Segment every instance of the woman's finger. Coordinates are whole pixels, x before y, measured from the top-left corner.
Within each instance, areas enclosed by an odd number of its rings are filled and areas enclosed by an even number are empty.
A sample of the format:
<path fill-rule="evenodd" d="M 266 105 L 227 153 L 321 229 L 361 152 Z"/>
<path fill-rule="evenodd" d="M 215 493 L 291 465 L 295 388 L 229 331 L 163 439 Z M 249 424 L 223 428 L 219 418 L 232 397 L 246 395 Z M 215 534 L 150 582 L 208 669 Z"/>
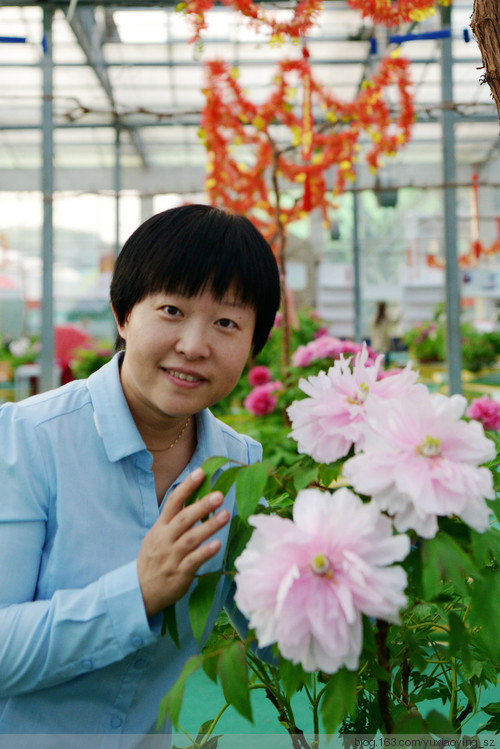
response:
<path fill-rule="evenodd" d="M 185 502 L 202 483 L 205 477 L 205 475 L 202 468 L 197 468 L 183 481 L 173 490 L 167 499 L 160 515 L 161 519 L 166 522 L 170 522 L 172 518 L 176 516 L 184 506 Z"/>
<path fill-rule="evenodd" d="M 230 514 L 225 508 L 203 523 L 199 523 L 189 528 L 183 533 L 178 536 L 173 545 L 172 552 L 176 559 L 177 565 L 182 565 L 184 560 L 197 548 L 206 542 L 224 526 L 227 524 L 230 518 Z"/>

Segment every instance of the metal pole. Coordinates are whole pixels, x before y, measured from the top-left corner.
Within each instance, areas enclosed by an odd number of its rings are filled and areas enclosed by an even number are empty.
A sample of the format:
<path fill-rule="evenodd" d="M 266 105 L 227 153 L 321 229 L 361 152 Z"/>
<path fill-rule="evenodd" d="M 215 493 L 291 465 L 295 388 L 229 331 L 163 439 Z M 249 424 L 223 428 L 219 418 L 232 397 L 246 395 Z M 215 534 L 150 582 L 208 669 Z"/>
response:
<path fill-rule="evenodd" d="M 358 203 L 359 197 L 358 193 L 355 189 L 352 194 L 353 198 L 353 281 L 354 303 L 354 315 L 355 331 L 354 338 L 356 342 L 361 342 L 361 291 L 360 268 L 360 256 L 359 233 L 358 225 L 359 219 L 359 205 Z"/>
<path fill-rule="evenodd" d="M 442 40 L 441 64 L 441 88 L 443 105 L 442 126 L 443 166 L 444 196 L 444 230 L 445 252 L 446 308 L 447 358 L 449 395 L 462 392 L 461 373 L 460 304 L 460 289 L 457 256 L 457 209 L 456 188 L 452 186 L 456 179 L 455 143 L 453 99 L 453 73 L 452 38 L 451 34 Z M 451 30 L 451 6 L 441 6 L 441 14 L 442 28 Z"/>
<path fill-rule="evenodd" d="M 115 151 L 114 174 L 115 207 L 115 256 L 118 256 L 121 248 L 120 241 L 120 202 L 121 180 L 121 154 L 120 131 L 119 123 L 115 122 Z"/>
<path fill-rule="evenodd" d="M 41 365 L 40 388 L 42 392 L 51 389 L 54 385 L 54 332 L 53 328 L 54 314 L 53 285 L 53 197 L 54 185 L 53 162 L 54 145 L 53 140 L 53 71 L 52 48 L 52 24 L 54 7 L 43 7 L 43 52 L 41 64 L 42 68 L 43 95 L 42 108 L 42 172 L 41 176 L 43 200 L 42 261 L 41 336 Z"/>

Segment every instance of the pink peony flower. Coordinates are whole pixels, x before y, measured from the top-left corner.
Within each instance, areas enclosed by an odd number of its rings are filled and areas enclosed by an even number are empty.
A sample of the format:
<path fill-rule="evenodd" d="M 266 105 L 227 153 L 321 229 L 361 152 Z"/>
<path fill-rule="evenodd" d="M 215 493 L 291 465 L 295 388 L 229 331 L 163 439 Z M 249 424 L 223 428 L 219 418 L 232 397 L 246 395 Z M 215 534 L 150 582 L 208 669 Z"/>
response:
<path fill-rule="evenodd" d="M 342 340 L 323 332 L 321 335 L 315 335 L 315 339 L 304 345 L 298 347 L 292 357 L 293 365 L 299 367 L 306 367 L 313 361 L 326 358 L 337 359 L 343 354 L 357 354 L 366 348 L 367 354 L 366 362 L 368 366 L 376 361 L 377 355 L 365 343 L 361 344 L 348 340 Z"/>
<path fill-rule="evenodd" d="M 251 516 L 250 521 L 255 530 L 246 548 L 236 561 L 236 603 L 256 632 L 259 644 L 262 648 L 276 642 L 283 656 L 295 663 L 301 663 L 306 671 L 322 670 L 331 674 L 343 666 L 353 669 L 357 667 L 362 645 L 362 614 L 395 622 L 399 622 L 399 610 L 407 603 L 403 592 L 407 582 L 406 574 L 400 566 L 388 567 L 395 561 L 403 560 L 411 548 L 407 535 L 393 535 L 390 520 L 382 515 L 373 504 L 363 504 L 362 500 L 344 487 L 333 494 L 310 488 L 299 493 L 294 504 L 292 520 L 264 515 Z"/>
<path fill-rule="evenodd" d="M 369 353 L 365 343 L 362 350 L 356 355 L 351 372 L 350 363 L 352 358 L 337 360 L 329 370 L 299 381 L 299 387 L 310 397 L 300 401 L 294 401 L 287 410 L 292 426 L 291 436 L 298 442 L 298 452 L 310 455 L 318 462 L 329 463 L 347 455 L 353 444 L 358 451 L 363 445 L 366 404 L 374 398 L 382 400 L 387 404 L 387 399 L 394 398 L 425 386 L 415 384 L 418 374 L 407 367 L 400 373 L 388 378 L 379 379 L 380 366 L 383 356 L 379 356 L 373 366 L 367 366 Z"/>
<path fill-rule="evenodd" d="M 481 422 L 485 430 L 499 431 L 500 427 L 500 404 L 485 394 L 484 396 L 472 400 L 465 413 L 470 418 Z"/>
<path fill-rule="evenodd" d="M 266 384 L 271 381 L 272 377 L 271 372 L 268 367 L 264 366 L 254 366 L 248 373 L 248 381 L 251 386 L 257 386 Z"/>
<path fill-rule="evenodd" d="M 329 335 L 325 334 L 304 345 L 298 347 L 292 357 L 293 366 L 302 367 L 308 366 L 314 360 L 325 358 L 336 358 L 343 352 L 343 342 L 339 339 Z"/>
<path fill-rule="evenodd" d="M 401 373 L 403 370 L 399 368 L 392 368 L 394 369 L 385 370 L 381 370 L 379 373 L 379 380 L 382 379 L 396 375 Z"/>
<path fill-rule="evenodd" d="M 467 422 L 461 419 L 467 402 L 462 396 L 430 395 L 426 389 L 415 388 L 411 397 L 401 398 L 387 403 L 382 400 L 373 400 L 367 407 L 364 452 L 348 460 L 343 467 L 344 476 L 358 492 L 371 495 L 374 502 L 383 510 L 394 516 L 395 527 L 402 532 L 411 528 L 425 538 L 432 538 L 438 530 L 437 516 L 458 516 L 478 532 L 484 532 L 489 526 L 489 511 L 484 498 L 494 498 L 491 471 L 478 465 L 493 458 L 495 454 L 494 443 L 485 437 L 482 426 L 477 422 Z"/>
<path fill-rule="evenodd" d="M 243 402 L 244 407 L 254 415 L 260 416 L 270 414 L 276 406 L 278 398 L 271 393 L 283 388 L 282 382 L 275 381 L 260 385 L 255 387 L 247 396 Z"/>

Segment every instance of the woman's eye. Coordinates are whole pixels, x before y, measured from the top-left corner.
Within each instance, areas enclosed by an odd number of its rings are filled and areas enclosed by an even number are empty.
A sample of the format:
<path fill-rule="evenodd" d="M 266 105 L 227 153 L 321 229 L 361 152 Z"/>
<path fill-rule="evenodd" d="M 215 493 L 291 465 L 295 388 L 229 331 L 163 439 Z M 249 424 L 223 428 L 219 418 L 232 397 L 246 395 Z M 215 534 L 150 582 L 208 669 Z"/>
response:
<path fill-rule="evenodd" d="M 223 318 L 219 320 L 218 319 L 217 324 L 220 326 L 224 328 L 229 329 L 236 327 L 236 323 L 233 321 L 227 318 Z"/>
<path fill-rule="evenodd" d="M 172 305 L 165 305 L 162 309 L 167 316 L 172 317 L 179 316 L 181 315 L 181 311 L 176 307 Z"/>

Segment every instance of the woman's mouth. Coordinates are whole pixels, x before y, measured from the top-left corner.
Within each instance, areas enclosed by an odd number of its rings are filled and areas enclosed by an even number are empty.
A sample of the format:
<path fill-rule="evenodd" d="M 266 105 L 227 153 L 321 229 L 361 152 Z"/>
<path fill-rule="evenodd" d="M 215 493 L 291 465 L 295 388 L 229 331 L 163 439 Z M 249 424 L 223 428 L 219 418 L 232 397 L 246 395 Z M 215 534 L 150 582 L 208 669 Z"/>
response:
<path fill-rule="evenodd" d="M 193 373 L 184 372 L 184 371 L 171 368 L 162 368 L 168 375 L 178 380 L 188 383 L 197 383 L 201 382 L 206 379 L 202 377 Z"/>

